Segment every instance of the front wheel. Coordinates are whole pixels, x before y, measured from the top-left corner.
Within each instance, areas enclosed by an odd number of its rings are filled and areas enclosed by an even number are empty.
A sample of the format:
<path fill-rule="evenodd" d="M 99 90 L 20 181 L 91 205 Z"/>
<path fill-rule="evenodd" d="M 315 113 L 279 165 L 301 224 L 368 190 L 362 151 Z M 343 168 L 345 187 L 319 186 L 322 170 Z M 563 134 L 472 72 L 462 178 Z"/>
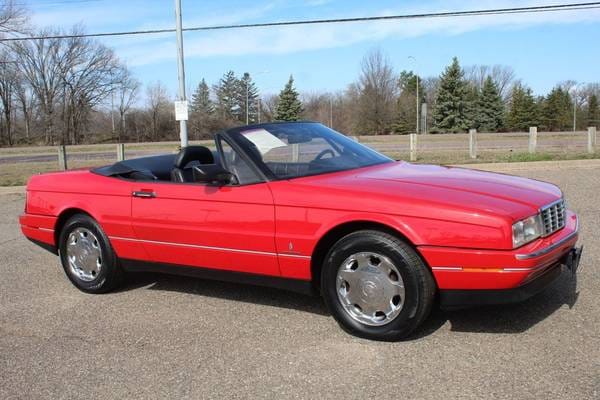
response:
<path fill-rule="evenodd" d="M 77 214 L 70 218 L 63 227 L 59 240 L 60 257 L 63 268 L 68 278 L 79 289 L 88 293 L 105 293 L 117 287 L 123 281 L 123 272 L 118 264 L 118 260 L 112 248 L 108 239 L 96 221 L 87 215 L 83 214 Z"/>
<path fill-rule="evenodd" d="M 340 326 L 353 335 L 376 340 L 398 340 L 406 337 L 416 329 L 429 314 L 435 296 L 435 283 L 429 269 L 411 246 L 394 236 L 382 232 L 366 230 L 352 233 L 339 240 L 331 249 L 325 259 L 321 277 L 321 289 L 326 305 Z"/>

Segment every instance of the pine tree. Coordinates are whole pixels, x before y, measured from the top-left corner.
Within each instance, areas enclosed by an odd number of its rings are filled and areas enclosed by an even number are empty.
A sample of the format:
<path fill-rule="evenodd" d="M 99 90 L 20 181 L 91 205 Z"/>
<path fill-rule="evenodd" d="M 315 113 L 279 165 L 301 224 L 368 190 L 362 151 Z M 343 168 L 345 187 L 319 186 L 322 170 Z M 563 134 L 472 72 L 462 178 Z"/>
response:
<path fill-rule="evenodd" d="M 587 126 L 600 126 L 600 108 L 598 102 L 598 97 L 593 93 L 589 98 L 588 102 L 587 117 Z"/>
<path fill-rule="evenodd" d="M 302 104 L 299 99 L 299 95 L 293 84 L 294 83 L 293 76 L 290 75 L 289 79 L 283 90 L 280 92 L 279 99 L 275 115 L 275 120 L 286 121 L 296 121 L 300 119 L 300 115 L 303 110 Z"/>
<path fill-rule="evenodd" d="M 446 69 L 440 78 L 440 85 L 433 113 L 434 125 L 435 130 L 442 132 L 459 132 L 467 130 L 469 126 L 469 122 L 466 113 L 468 92 L 466 83 L 463 77 L 463 72 L 456 57 L 454 57 L 452 62 Z"/>
<path fill-rule="evenodd" d="M 538 107 L 530 89 L 525 87 L 520 84 L 518 84 L 513 87 L 509 102 L 509 108 L 506 119 L 507 126 L 510 130 L 517 131 L 526 131 L 530 127 L 537 126 L 539 122 L 538 117 Z"/>
<path fill-rule="evenodd" d="M 197 138 L 205 137 L 210 133 L 210 129 L 212 125 L 211 120 L 215 117 L 213 116 L 215 109 L 214 105 L 210 97 L 210 91 L 206 82 L 203 78 L 197 87 L 192 96 L 190 110 L 190 124 L 193 132 Z"/>
<path fill-rule="evenodd" d="M 239 81 L 239 92 L 240 98 L 241 116 L 243 119 L 242 123 L 255 123 L 258 119 L 258 109 L 257 105 L 258 97 L 258 90 L 249 73 L 246 72 Z M 246 113 L 248 114 L 248 118 L 246 120 Z"/>
<path fill-rule="evenodd" d="M 475 85 L 467 82 L 466 87 L 466 91 L 464 107 L 464 112 L 465 118 L 467 122 L 467 128 L 479 128 L 480 114 L 479 103 L 481 94 L 479 88 Z"/>
<path fill-rule="evenodd" d="M 400 94 L 397 100 L 397 111 L 396 116 L 391 126 L 393 132 L 402 134 L 415 133 L 416 129 L 416 92 L 417 76 L 411 71 L 402 71 L 399 76 L 398 83 Z M 419 96 L 421 105 L 426 101 L 424 90 L 420 86 Z M 419 83 L 421 86 L 421 81 L 419 78 Z"/>
<path fill-rule="evenodd" d="M 504 111 L 504 104 L 498 90 L 497 86 L 489 75 L 485 81 L 477 102 L 476 126 L 480 131 L 489 132 L 495 132 L 503 127 Z"/>
<path fill-rule="evenodd" d="M 571 98 L 568 92 L 559 86 L 557 86 L 548 94 L 543 103 L 542 115 L 545 128 L 551 131 L 568 129 L 572 122 L 572 105 Z"/>
<path fill-rule="evenodd" d="M 232 121 L 241 121 L 243 113 L 240 103 L 240 87 L 239 80 L 233 71 L 228 71 L 220 80 L 218 84 L 214 86 L 214 90 L 217 100 L 216 108 L 220 118 L 231 124 Z"/>

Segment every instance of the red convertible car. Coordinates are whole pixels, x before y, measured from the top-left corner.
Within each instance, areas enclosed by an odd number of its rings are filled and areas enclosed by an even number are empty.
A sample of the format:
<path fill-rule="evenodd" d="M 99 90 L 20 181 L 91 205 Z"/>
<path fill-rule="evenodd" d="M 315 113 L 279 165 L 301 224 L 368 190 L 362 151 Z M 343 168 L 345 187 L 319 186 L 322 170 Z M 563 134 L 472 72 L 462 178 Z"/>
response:
<path fill-rule="evenodd" d="M 522 301 L 547 287 L 564 271 L 575 273 L 580 257 L 577 216 L 566 207 L 561 190 L 552 184 L 513 176 L 463 169 L 394 161 L 316 122 L 295 122 L 238 127 L 215 134 L 215 149 L 192 145 L 175 154 L 127 160 L 96 169 L 45 174 L 32 177 L 27 186 L 25 212 L 19 219 L 24 236 L 59 256 L 67 276 L 76 287 L 88 293 L 106 293 L 120 284 L 127 271 L 155 271 L 267 285 L 320 294 L 334 318 L 349 333 L 372 339 L 396 340 L 407 336 L 425 320 L 436 298 L 444 308 Z"/>

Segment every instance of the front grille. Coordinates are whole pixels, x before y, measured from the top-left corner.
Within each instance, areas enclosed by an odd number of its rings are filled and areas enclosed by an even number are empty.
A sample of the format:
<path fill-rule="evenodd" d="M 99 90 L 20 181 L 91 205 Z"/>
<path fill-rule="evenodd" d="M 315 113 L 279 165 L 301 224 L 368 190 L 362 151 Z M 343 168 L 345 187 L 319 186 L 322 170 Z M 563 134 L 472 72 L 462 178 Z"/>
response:
<path fill-rule="evenodd" d="M 565 219 L 566 217 L 565 204 L 563 199 L 546 206 L 541 209 L 542 222 L 544 226 L 544 235 L 542 236 L 547 236 L 561 229 L 565 226 Z"/>

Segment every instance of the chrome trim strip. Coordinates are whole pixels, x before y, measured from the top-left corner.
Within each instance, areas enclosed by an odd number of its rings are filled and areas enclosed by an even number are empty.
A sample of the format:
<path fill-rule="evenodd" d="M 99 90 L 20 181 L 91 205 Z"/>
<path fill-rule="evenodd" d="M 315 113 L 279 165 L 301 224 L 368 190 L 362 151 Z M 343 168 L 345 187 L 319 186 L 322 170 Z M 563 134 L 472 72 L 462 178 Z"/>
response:
<path fill-rule="evenodd" d="M 54 232 L 54 229 L 47 228 L 43 228 L 39 227 L 37 229 L 42 231 L 53 232 Z"/>
<path fill-rule="evenodd" d="M 525 260 L 538 257 L 546 254 L 552 251 L 561 246 L 568 241 L 578 234 L 579 226 L 579 220 L 580 219 L 576 218 L 576 223 L 575 230 L 571 233 L 559 241 L 545 248 L 531 253 L 525 254 L 515 254 L 516 259 L 521 260 Z"/>
<path fill-rule="evenodd" d="M 533 267 L 515 268 L 503 268 L 503 272 L 528 272 L 536 270 L 541 268 L 542 267 Z"/>
<path fill-rule="evenodd" d="M 461 271 L 464 269 L 461 267 L 446 267 L 443 266 L 439 267 L 432 267 L 432 270 L 447 271 Z"/>
<path fill-rule="evenodd" d="M 166 245 L 182 247 L 195 248 L 209 250 L 226 251 L 238 253 L 251 254 L 265 255 L 270 256 L 278 256 L 298 258 L 306 259 L 310 259 L 310 256 L 291 254 L 278 253 L 250 250 L 227 248 L 221 247 L 187 244 L 159 241 L 136 239 L 132 238 L 128 238 L 116 236 L 109 236 L 110 239 L 122 240 L 127 241 L 142 243 L 148 243 Z"/>

